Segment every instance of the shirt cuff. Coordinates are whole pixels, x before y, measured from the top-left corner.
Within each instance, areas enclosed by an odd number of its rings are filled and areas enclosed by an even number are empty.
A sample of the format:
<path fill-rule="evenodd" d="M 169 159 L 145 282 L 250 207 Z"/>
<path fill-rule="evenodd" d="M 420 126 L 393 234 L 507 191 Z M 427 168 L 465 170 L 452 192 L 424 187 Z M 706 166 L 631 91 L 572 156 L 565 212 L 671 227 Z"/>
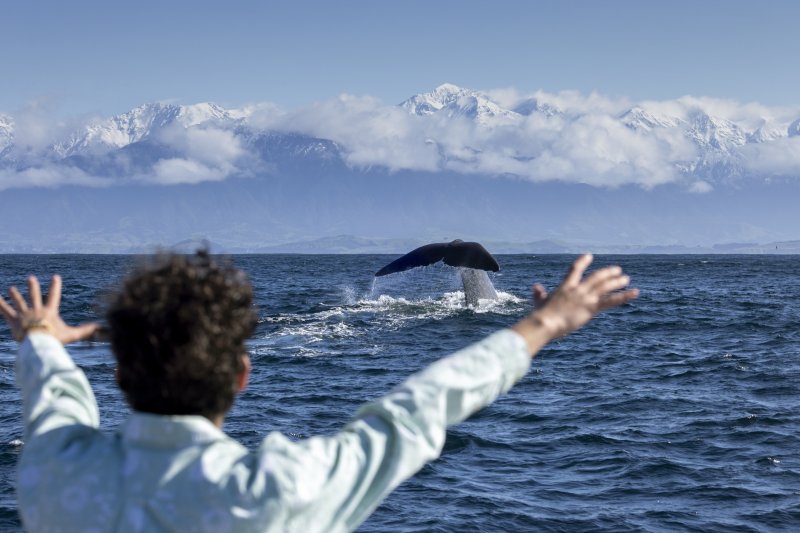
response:
<path fill-rule="evenodd" d="M 511 379 L 506 382 L 502 392 L 506 393 L 510 388 L 527 374 L 531 367 L 532 359 L 528 351 L 527 343 L 521 335 L 511 329 L 504 329 L 493 334 L 484 341 L 490 345 L 497 355 L 508 374 Z"/>
<path fill-rule="evenodd" d="M 70 370 L 77 367 L 66 351 L 61 342 L 52 335 L 44 331 L 31 331 L 20 345 L 16 363 L 16 371 L 17 383 L 21 386 L 29 379 L 43 376 L 59 370 Z"/>

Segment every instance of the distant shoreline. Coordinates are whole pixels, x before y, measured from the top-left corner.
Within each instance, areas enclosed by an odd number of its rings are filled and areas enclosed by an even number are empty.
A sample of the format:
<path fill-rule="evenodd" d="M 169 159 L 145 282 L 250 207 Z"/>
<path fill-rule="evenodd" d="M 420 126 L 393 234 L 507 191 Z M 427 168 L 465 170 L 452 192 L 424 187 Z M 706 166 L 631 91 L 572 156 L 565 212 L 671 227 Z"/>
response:
<path fill-rule="evenodd" d="M 755 256 L 800 256 L 800 249 L 789 252 L 733 252 L 704 251 L 688 252 L 631 252 L 599 251 L 588 248 L 584 250 L 599 256 L 693 256 L 718 257 Z M 402 254 L 402 252 L 280 252 L 212 251 L 213 255 L 236 256 L 323 256 L 384 255 L 389 256 Z M 145 252 L 140 252 L 0 252 L 0 257 L 5 256 L 127 256 L 132 257 L 154 255 L 157 251 Z M 528 256 L 572 256 L 584 252 L 578 251 L 566 251 L 564 252 L 495 252 L 494 255 L 505 256 L 523 255 Z M 194 252 L 182 250 L 178 253 L 190 254 Z"/>
<path fill-rule="evenodd" d="M 388 255 L 404 254 L 409 250 L 430 242 L 445 241 L 458 237 L 464 240 L 478 240 L 493 254 L 575 255 L 589 251 L 602 255 L 800 255 L 800 240 L 786 240 L 764 243 L 738 242 L 691 246 L 675 244 L 595 244 L 546 239 L 526 242 L 499 241 L 467 235 L 442 238 L 369 238 L 350 235 L 338 235 L 327 237 L 274 244 L 247 242 L 228 243 L 199 238 L 186 239 L 169 245 L 147 243 L 139 245 L 116 246 L 112 243 L 86 243 L 82 246 L 72 242 L 64 242 L 61 249 L 51 246 L 0 242 L 0 255 L 149 255 L 162 251 L 191 253 L 200 248 L 207 247 L 215 254 L 228 255 L 369 255 L 381 254 Z"/>

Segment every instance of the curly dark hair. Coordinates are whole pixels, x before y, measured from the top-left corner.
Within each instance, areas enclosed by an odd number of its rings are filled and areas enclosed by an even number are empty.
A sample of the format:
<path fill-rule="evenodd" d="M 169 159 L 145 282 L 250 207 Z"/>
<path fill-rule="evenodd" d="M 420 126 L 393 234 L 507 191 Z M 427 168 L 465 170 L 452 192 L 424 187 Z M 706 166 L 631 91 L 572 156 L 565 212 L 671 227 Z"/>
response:
<path fill-rule="evenodd" d="M 111 345 L 117 359 L 119 385 L 132 408 L 138 411 L 167 415 L 196 414 L 212 419 L 227 412 L 231 407 L 237 391 L 238 379 L 244 369 L 242 356 L 246 354 L 245 341 L 253 332 L 256 320 L 252 289 L 246 275 L 227 261 L 217 262 L 203 249 L 193 255 L 159 254 L 127 275 L 118 291 L 110 297 L 106 315 L 110 330 Z"/>

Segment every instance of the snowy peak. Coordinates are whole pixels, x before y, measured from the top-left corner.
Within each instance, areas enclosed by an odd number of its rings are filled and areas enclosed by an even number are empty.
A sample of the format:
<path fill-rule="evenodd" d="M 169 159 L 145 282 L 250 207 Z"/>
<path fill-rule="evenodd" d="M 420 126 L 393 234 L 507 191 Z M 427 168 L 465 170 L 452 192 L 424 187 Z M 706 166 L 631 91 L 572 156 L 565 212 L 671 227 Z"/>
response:
<path fill-rule="evenodd" d="M 766 119 L 761 119 L 761 125 L 754 130 L 745 128 L 731 121 L 710 115 L 703 111 L 695 109 L 689 113 L 688 120 L 679 117 L 656 113 L 647 110 L 642 107 L 637 106 L 630 109 L 620 116 L 621 123 L 636 131 L 648 133 L 658 129 L 676 129 L 680 130 L 699 147 L 703 149 L 728 153 L 732 150 L 747 143 L 760 143 L 769 142 L 786 136 L 786 128 Z"/>
<path fill-rule="evenodd" d="M 174 123 L 186 128 L 211 121 L 218 122 L 228 121 L 232 119 L 228 111 L 213 103 L 203 103 L 185 106 L 172 104 L 153 103 L 143 105 L 123 114 L 91 124 L 73 134 L 64 142 L 54 145 L 54 151 L 63 157 L 84 152 L 101 152 L 110 149 L 120 148 L 146 139 Z"/>
<path fill-rule="evenodd" d="M 232 120 L 233 117 L 229 111 L 213 103 L 199 103 L 199 104 L 180 106 L 180 110 L 177 116 L 178 121 L 185 127 L 188 127 L 211 121 L 214 122 L 223 122 Z"/>
<path fill-rule="evenodd" d="M 746 139 L 748 143 L 763 143 L 772 141 L 787 136 L 787 130 L 781 126 L 765 120 L 756 130 L 746 134 Z"/>
<path fill-rule="evenodd" d="M 445 83 L 437 87 L 431 92 L 416 95 L 399 105 L 413 114 L 424 116 L 442 112 L 447 118 L 462 117 L 473 120 L 480 124 L 487 125 L 503 122 L 514 122 L 520 118 L 520 114 L 502 107 L 480 92 Z"/>
<path fill-rule="evenodd" d="M 86 151 L 94 152 L 106 149 L 119 148 L 142 140 L 148 136 L 155 130 L 162 128 L 171 123 L 177 118 L 181 110 L 180 106 L 156 103 L 139 106 L 126 113 L 101 121 L 87 125 L 84 129 L 74 132 L 65 142 L 56 144 L 53 149 L 63 157 Z"/>
<path fill-rule="evenodd" d="M 437 112 L 447 106 L 456 102 L 461 98 L 477 94 L 471 90 L 462 88 L 452 84 L 446 83 L 435 88 L 433 91 L 416 95 L 401 103 L 400 106 L 406 109 L 413 114 L 420 115 L 429 115 Z"/>
<path fill-rule="evenodd" d="M 736 147 L 744 145 L 747 141 L 747 137 L 744 130 L 729 120 L 713 117 L 702 111 L 697 111 L 692 114 L 690 121 L 690 128 L 686 131 L 687 136 L 691 139 L 699 146 L 703 148 L 711 148 L 727 153 Z"/>
<path fill-rule="evenodd" d="M 485 125 L 495 123 L 499 120 L 514 121 L 521 117 L 517 113 L 503 108 L 482 95 L 476 94 L 461 97 L 457 100 L 444 107 L 441 111 L 448 117 L 464 117 Z"/>
<path fill-rule="evenodd" d="M 737 122 L 714 115 L 711 111 L 700 105 L 686 106 L 678 102 L 667 105 L 645 103 L 634 106 L 615 118 L 623 125 L 643 135 L 670 136 L 676 133 L 690 140 L 699 150 L 699 161 L 718 161 L 720 157 L 738 156 L 739 150 L 743 145 L 768 143 L 786 136 L 800 136 L 800 118 L 792 123 L 787 130 L 786 123 L 764 117 L 759 120 L 752 117 L 746 122 Z M 450 84 L 443 84 L 429 92 L 415 95 L 399 105 L 417 116 L 439 116 L 445 118 L 463 118 L 485 127 L 520 125 L 524 123 L 527 117 L 538 115 L 547 117 L 560 116 L 568 123 L 576 121 L 593 112 L 583 109 L 564 110 L 541 100 L 540 95 L 520 99 L 506 107 L 500 105 L 484 93 Z M 694 168 L 691 163 L 685 168 Z"/>
<path fill-rule="evenodd" d="M 680 118 L 652 113 L 639 106 L 630 109 L 619 117 L 624 125 L 634 130 L 648 132 L 660 128 L 673 128 L 685 123 Z"/>

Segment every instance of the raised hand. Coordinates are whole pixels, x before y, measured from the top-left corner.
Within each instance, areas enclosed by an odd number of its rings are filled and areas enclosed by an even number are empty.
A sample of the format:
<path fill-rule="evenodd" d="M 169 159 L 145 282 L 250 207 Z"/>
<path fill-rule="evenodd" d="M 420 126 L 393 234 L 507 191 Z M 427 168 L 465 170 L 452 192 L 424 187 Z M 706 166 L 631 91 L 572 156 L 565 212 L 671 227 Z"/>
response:
<path fill-rule="evenodd" d="M 14 338 L 21 342 L 30 331 L 45 331 L 51 334 L 63 344 L 66 344 L 89 338 L 94 334 L 98 327 L 98 323 L 89 323 L 77 326 L 69 326 L 60 318 L 59 310 L 61 295 L 61 277 L 55 274 L 51 281 L 50 289 L 46 303 L 42 303 L 41 288 L 38 280 L 35 276 L 31 276 L 27 279 L 29 292 L 30 306 L 25 300 L 17 288 L 12 286 L 9 290 L 9 295 L 15 307 L 10 306 L 0 295 L 0 311 L 8 324 Z"/>
<path fill-rule="evenodd" d="M 535 308 L 534 312 L 514 326 L 515 330 L 526 338 L 533 353 L 550 340 L 564 336 L 580 328 L 600 312 L 626 303 L 636 298 L 640 292 L 636 289 L 619 291 L 629 285 L 630 279 L 617 265 L 600 269 L 583 279 L 583 275 L 593 259 L 589 253 L 580 257 L 574 262 L 560 286 L 550 295 L 540 283 L 533 286 Z"/>

